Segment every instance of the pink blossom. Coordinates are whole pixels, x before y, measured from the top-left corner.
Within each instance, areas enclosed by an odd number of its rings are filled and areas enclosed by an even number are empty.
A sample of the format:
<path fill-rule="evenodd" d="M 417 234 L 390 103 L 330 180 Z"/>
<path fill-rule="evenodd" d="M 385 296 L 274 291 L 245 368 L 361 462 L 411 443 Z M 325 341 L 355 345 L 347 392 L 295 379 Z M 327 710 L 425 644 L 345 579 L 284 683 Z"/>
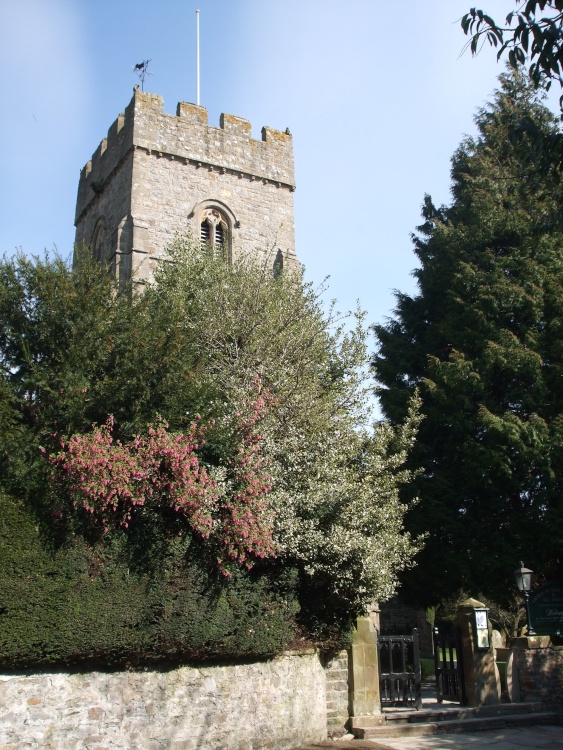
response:
<path fill-rule="evenodd" d="M 237 431 L 238 445 L 235 456 L 228 465 L 230 483 L 233 489 L 231 495 L 220 504 L 217 484 L 196 454 L 200 446 L 205 444 L 205 435 L 215 422 L 203 427 L 198 419 L 185 432 L 173 434 L 168 431 L 168 424 L 161 420 L 149 426 L 146 435 L 137 435 L 125 444 L 112 438 L 114 419 L 111 414 L 103 426 L 93 425 L 90 433 L 73 435 L 67 442 L 61 440 L 61 452 L 49 456 L 53 489 L 68 497 L 70 509 L 86 511 L 106 531 L 117 526 L 127 529 L 134 520 L 134 509 L 145 506 L 155 509 L 166 508 L 173 513 L 179 526 L 223 546 L 223 556 L 217 559 L 220 570 L 230 576 L 229 565 L 239 563 L 251 568 L 255 559 L 274 555 L 276 550 L 267 513 L 268 505 L 267 496 L 272 486 L 260 449 L 265 436 L 256 428 L 274 401 L 267 390 L 261 392 L 258 378 L 255 382 L 256 398 L 249 400 L 237 414 Z M 173 533 L 183 535 L 175 526 Z"/>

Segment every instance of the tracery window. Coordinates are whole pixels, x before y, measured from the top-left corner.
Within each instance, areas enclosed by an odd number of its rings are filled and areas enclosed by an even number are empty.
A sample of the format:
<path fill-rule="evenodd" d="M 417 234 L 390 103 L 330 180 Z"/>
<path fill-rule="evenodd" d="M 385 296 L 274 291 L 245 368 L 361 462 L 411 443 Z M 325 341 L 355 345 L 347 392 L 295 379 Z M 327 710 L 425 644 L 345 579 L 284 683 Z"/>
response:
<path fill-rule="evenodd" d="M 227 251 L 228 237 L 228 224 L 225 216 L 216 208 L 209 208 L 204 211 L 200 226 L 200 239 L 202 244 L 209 245 L 212 249 L 223 252 Z"/>
<path fill-rule="evenodd" d="M 240 227 L 240 223 L 228 205 L 214 198 L 210 198 L 197 203 L 189 214 L 187 219 L 193 219 L 194 239 L 215 256 L 230 263 L 232 259 L 234 237 L 232 232 Z"/>

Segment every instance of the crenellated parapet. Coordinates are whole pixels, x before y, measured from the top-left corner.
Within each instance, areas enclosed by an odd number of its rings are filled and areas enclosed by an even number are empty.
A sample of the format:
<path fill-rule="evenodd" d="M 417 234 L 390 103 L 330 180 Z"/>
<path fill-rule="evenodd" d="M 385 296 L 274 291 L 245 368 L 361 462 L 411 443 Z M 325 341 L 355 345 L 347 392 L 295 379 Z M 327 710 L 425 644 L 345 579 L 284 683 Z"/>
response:
<path fill-rule="evenodd" d="M 114 173 L 133 151 L 140 150 L 157 159 L 175 160 L 184 165 L 225 174 L 229 173 L 241 179 L 257 180 L 291 191 L 295 190 L 292 135 L 287 131 L 283 132 L 267 127 L 262 128 L 262 140 L 252 138 L 250 121 L 228 114 L 221 114 L 219 127 L 209 126 L 207 109 L 190 103 L 179 102 L 175 116 L 164 113 L 162 96 L 136 91 L 124 113 L 119 115 L 109 129 L 107 134 L 80 173 L 76 214 L 76 224 L 95 198 L 102 192 Z"/>
<path fill-rule="evenodd" d="M 261 140 L 252 138 L 251 125 L 247 120 L 228 114 L 221 114 L 219 127 L 209 126 L 207 109 L 190 103 L 179 103 L 175 115 L 164 114 L 162 97 L 137 90 L 124 113 L 120 114 L 80 174 L 76 213 L 76 243 L 90 246 L 95 256 L 109 265 L 119 280 L 144 283 L 150 280 L 159 262 L 167 256 L 168 247 L 178 234 L 186 235 L 195 241 L 221 245 L 223 255 L 232 259 L 245 254 L 257 255 L 271 264 L 276 273 L 282 268 L 296 265 L 293 210 L 294 173 L 292 137 L 289 133 L 263 127 Z"/>

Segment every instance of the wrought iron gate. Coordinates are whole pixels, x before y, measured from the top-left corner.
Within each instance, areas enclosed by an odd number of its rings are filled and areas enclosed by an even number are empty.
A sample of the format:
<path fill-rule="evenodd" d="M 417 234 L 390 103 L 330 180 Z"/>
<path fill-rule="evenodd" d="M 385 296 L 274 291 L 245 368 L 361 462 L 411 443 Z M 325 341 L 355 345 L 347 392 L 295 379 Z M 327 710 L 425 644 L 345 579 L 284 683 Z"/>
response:
<path fill-rule="evenodd" d="M 437 701 L 440 703 L 446 700 L 459 702 L 464 706 L 467 702 L 465 691 L 465 685 L 462 656 L 461 639 L 459 632 L 440 634 L 436 627 L 433 634 L 435 667 Z"/>
<path fill-rule="evenodd" d="M 412 706 L 418 710 L 422 706 L 421 691 L 421 673 L 419 655 L 419 635 L 416 627 L 410 635 L 378 635 L 378 644 L 380 680 L 380 691 L 382 707 L 399 706 Z"/>

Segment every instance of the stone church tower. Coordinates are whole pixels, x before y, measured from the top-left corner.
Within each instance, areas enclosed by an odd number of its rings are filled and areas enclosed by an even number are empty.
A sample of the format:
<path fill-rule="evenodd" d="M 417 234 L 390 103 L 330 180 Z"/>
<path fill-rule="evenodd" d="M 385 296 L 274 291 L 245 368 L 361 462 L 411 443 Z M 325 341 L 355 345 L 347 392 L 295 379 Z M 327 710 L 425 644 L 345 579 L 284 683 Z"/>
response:
<path fill-rule="evenodd" d="M 221 114 L 219 129 L 208 125 L 206 109 L 189 103 L 178 103 L 176 116 L 164 114 L 162 97 L 136 90 L 129 105 L 113 124 L 91 159 L 81 171 L 76 208 L 76 242 L 92 246 L 95 256 L 108 262 L 121 283 L 131 279 L 143 283 L 150 279 L 158 260 L 166 257 L 166 248 L 179 232 L 220 248 L 230 260 L 242 254 L 259 253 L 272 267 L 296 265 L 294 231 L 293 194 L 295 189 L 292 139 L 289 133 L 263 127 L 261 142 L 252 138 L 250 122 L 231 115 Z"/>

